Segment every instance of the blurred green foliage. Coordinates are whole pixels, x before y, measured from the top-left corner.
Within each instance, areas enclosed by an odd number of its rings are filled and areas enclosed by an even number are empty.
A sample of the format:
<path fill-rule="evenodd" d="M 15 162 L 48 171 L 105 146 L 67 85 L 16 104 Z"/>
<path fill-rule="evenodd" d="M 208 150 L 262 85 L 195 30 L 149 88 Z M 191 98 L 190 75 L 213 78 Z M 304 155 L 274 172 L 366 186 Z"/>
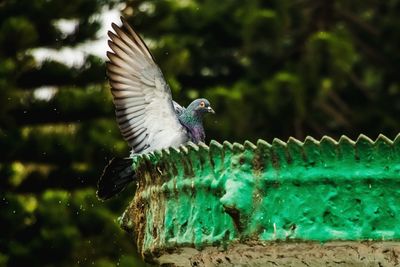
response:
<path fill-rule="evenodd" d="M 302 140 L 307 134 L 319 138 L 326 134 L 336 137 L 346 134 L 355 139 L 359 133 L 365 133 L 374 138 L 381 132 L 394 138 L 398 131 L 396 116 L 400 110 L 399 91 L 400 76 L 396 73 L 400 66 L 398 53 L 400 21 L 395 14 L 400 10 L 400 4 L 397 0 L 387 2 L 365 1 L 356 4 L 345 1 L 266 1 L 252 0 L 241 3 L 234 1 L 131 1 L 127 13 L 132 14 L 132 24 L 147 38 L 154 40 L 155 55 L 171 84 L 179 84 L 172 89 L 185 104 L 192 98 L 192 90 L 199 91 L 199 95 L 206 95 L 216 107 L 217 116 L 207 122 L 209 136 L 221 140 L 241 141 L 248 139 L 255 141 L 259 138 L 270 140 L 275 137 L 286 139 L 292 135 Z"/>
<path fill-rule="evenodd" d="M 69 66 L 50 59 L 39 63 L 32 55 L 33 49 L 74 47 L 96 38 L 100 25 L 98 16 L 104 9 L 120 7 L 118 3 L 123 2 L 123 14 L 147 42 L 171 87 L 175 100 L 186 106 L 195 97 L 208 97 L 218 114 L 205 118 L 208 139 L 237 141 L 295 137 L 302 139 L 308 134 L 318 138 L 325 134 L 335 137 L 346 134 L 353 138 L 362 132 L 373 138 L 382 133 L 393 138 L 399 131 L 397 116 L 400 110 L 400 52 L 400 1 L 328 1 L 306 0 L 297 1 L 279 0 L 268 1 L 156 0 L 80 0 L 66 1 L 44 0 L 8 0 L 0 2 L 0 266 L 143 266 L 135 253 L 134 240 L 121 231 L 115 221 L 132 197 L 132 189 L 106 204 L 95 198 L 95 184 L 104 166 L 111 157 L 127 155 L 129 149 L 121 137 L 115 122 L 112 101 L 105 78 L 105 67 L 102 59 L 89 54 L 82 66 Z M 62 32 L 55 23 L 62 19 L 76 21 L 76 26 L 71 33 Z M 37 97 L 43 86 L 52 87 L 47 98 Z"/>

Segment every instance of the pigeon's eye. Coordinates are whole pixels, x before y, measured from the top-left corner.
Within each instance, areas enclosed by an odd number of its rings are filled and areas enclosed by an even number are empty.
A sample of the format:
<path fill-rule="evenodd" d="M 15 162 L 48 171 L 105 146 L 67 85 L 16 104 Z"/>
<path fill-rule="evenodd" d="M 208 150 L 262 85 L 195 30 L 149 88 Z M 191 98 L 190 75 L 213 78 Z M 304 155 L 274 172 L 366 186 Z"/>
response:
<path fill-rule="evenodd" d="M 203 108 L 205 107 L 205 102 L 201 101 L 203 102 L 200 102 L 199 106 Z"/>

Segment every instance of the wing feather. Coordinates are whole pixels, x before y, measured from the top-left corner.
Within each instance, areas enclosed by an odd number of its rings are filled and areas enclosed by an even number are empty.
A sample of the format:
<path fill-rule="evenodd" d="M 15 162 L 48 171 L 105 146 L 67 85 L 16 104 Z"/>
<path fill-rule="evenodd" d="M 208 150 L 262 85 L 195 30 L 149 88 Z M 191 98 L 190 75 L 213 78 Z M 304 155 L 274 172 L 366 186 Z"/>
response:
<path fill-rule="evenodd" d="M 111 82 L 109 83 L 113 82 L 117 82 L 125 84 L 132 86 L 132 90 L 134 88 L 139 88 L 140 86 L 140 81 L 138 80 L 133 80 L 117 74 L 111 73 L 110 72 L 108 76 L 113 79 L 109 81 Z"/>
<path fill-rule="evenodd" d="M 124 101 L 128 99 L 129 98 L 135 98 L 143 96 L 141 93 L 133 91 L 123 90 L 116 90 L 112 92 L 113 95 L 115 100 L 119 100 Z"/>
<path fill-rule="evenodd" d="M 122 21 L 122 27 L 112 23 L 113 32 L 108 33 L 109 39 L 108 43 L 111 50 L 106 53 L 109 60 L 107 63 L 107 72 L 116 109 L 116 117 L 122 135 L 132 148 L 134 153 L 142 153 L 171 146 L 177 146 L 187 141 L 187 135 L 179 121 L 176 114 L 178 113 L 177 104 L 173 104 L 171 92 L 162 74 L 148 48 L 140 37 L 128 24 L 123 18 Z"/>
<path fill-rule="evenodd" d="M 127 84 L 129 83 L 114 81 L 116 82 L 112 81 L 111 80 L 110 84 L 114 89 L 119 90 L 129 90 L 135 92 L 140 92 L 140 90 L 134 89 L 131 88 L 139 85 L 139 83 L 135 83 L 136 82 L 131 83 Z M 136 85 L 134 84 L 138 84 Z"/>
<path fill-rule="evenodd" d="M 136 55 L 139 54 L 143 55 L 143 53 L 136 43 L 134 39 L 126 34 L 123 30 L 123 29 L 119 27 L 115 24 L 113 22 L 112 27 L 116 33 L 117 36 L 121 38 L 120 40 L 122 40 L 130 47 L 130 51 Z M 139 62 L 148 61 L 145 56 L 142 58 L 138 59 Z M 125 23 L 122 27 L 126 27 Z M 130 28 L 130 27 L 128 24 L 127 26 Z"/>
<path fill-rule="evenodd" d="M 126 134 L 128 132 L 134 130 L 132 129 L 136 129 L 144 123 L 145 119 L 142 115 L 142 117 L 136 120 L 130 120 L 120 125 L 121 132 L 122 134 Z"/>
<path fill-rule="evenodd" d="M 130 60 L 128 60 L 122 57 L 119 57 L 114 54 L 110 52 L 107 52 L 107 56 L 113 64 L 126 70 L 127 71 L 128 71 L 135 74 L 135 76 L 138 75 L 137 70 L 136 64 L 131 63 Z"/>
<path fill-rule="evenodd" d="M 149 146 L 145 141 L 144 139 L 143 141 L 139 143 L 134 145 L 133 148 L 133 150 L 138 151 L 143 151 L 148 148 L 149 148 Z M 145 137 L 148 138 L 148 137 L 147 133 Z"/>
<path fill-rule="evenodd" d="M 138 68 L 140 68 L 140 64 L 132 59 L 132 57 L 135 57 L 135 54 L 131 52 L 130 51 L 128 46 L 123 45 L 123 42 L 115 43 L 109 40 L 108 43 L 109 47 L 119 55 L 123 58 L 125 59 L 131 64 Z M 114 40 L 117 41 L 119 40 Z"/>
<path fill-rule="evenodd" d="M 127 108 L 121 109 L 117 109 L 116 112 L 116 116 L 128 115 L 135 114 L 143 114 L 145 110 L 145 104 L 141 104 L 143 105 L 137 105 Z"/>
<path fill-rule="evenodd" d="M 150 58 L 153 63 L 154 61 L 154 59 L 152 55 L 147 47 L 139 35 L 132 29 L 124 18 L 121 18 L 121 20 L 126 29 L 127 29 L 135 41 L 141 51 L 146 55 L 149 60 Z"/>
<path fill-rule="evenodd" d="M 146 128 L 142 127 L 139 128 L 138 128 L 136 132 L 134 132 L 132 131 L 126 134 L 125 137 L 128 140 L 132 140 L 132 144 L 135 144 L 135 141 L 138 142 L 144 141 L 143 140 L 146 134 L 146 132 L 145 134 Z"/>
<path fill-rule="evenodd" d="M 116 111 L 130 107 L 137 106 L 135 105 L 140 105 L 144 103 L 149 103 L 142 98 L 136 97 L 134 98 L 130 98 L 132 99 L 128 102 L 124 101 L 118 101 L 120 100 L 114 101 L 114 102 L 116 109 Z"/>
<path fill-rule="evenodd" d="M 126 70 L 114 64 L 111 64 L 110 61 L 108 65 L 107 63 L 107 70 L 110 74 L 111 71 L 111 75 L 109 75 L 110 79 L 113 72 L 114 73 L 122 76 L 127 78 L 139 79 L 139 77 L 134 73 L 130 73 L 129 70 Z"/>

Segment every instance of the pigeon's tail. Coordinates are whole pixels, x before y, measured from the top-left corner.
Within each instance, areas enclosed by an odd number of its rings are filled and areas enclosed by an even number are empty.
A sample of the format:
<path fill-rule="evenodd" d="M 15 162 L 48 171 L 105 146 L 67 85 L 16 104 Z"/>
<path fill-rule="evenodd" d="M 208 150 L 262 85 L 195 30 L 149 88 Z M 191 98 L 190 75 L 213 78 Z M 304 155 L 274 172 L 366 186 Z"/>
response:
<path fill-rule="evenodd" d="M 120 192 L 131 182 L 135 179 L 135 174 L 132 167 L 132 158 L 113 158 L 105 168 L 102 175 L 99 180 L 97 194 L 98 198 L 102 200 L 106 200 L 114 196 Z"/>

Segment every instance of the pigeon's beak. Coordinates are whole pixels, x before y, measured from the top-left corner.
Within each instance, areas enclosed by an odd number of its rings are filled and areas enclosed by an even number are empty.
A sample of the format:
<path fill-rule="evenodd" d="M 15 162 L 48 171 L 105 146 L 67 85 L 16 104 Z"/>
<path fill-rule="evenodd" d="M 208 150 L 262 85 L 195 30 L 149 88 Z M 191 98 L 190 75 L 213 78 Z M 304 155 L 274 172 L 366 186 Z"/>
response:
<path fill-rule="evenodd" d="M 215 111 L 210 107 L 208 107 L 207 110 L 209 113 L 215 114 Z"/>

